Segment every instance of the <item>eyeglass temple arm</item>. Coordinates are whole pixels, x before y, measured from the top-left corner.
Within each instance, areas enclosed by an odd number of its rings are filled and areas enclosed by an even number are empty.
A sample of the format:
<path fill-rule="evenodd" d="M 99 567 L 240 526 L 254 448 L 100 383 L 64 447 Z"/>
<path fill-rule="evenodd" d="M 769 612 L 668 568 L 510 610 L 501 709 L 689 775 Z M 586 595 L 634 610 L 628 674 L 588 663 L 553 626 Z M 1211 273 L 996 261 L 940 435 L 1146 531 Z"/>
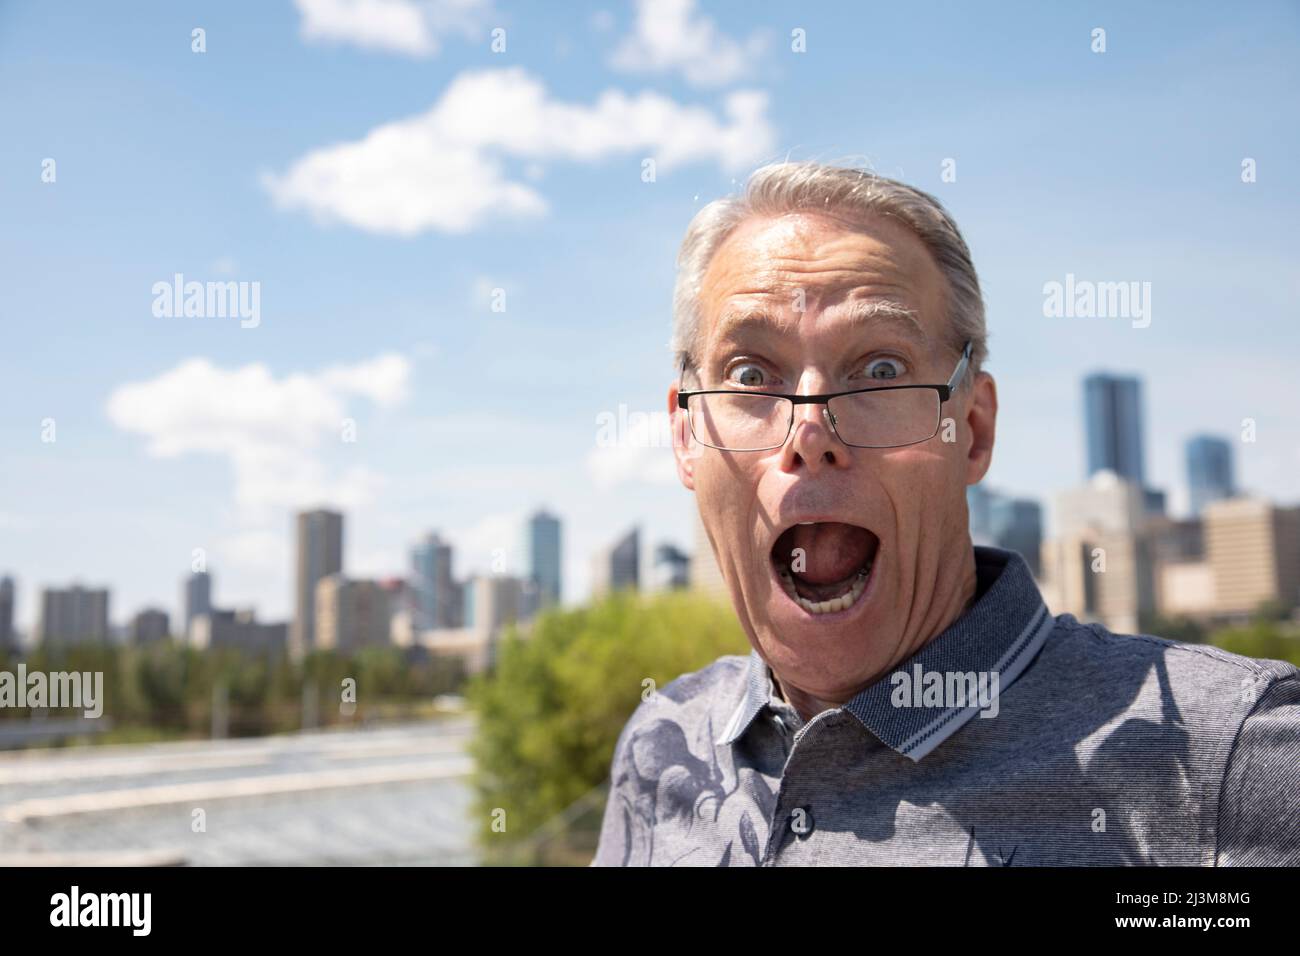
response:
<path fill-rule="evenodd" d="M 963 349 L 962 357 L 949 380 L 948 385 L 949 392 L 954 391 L 964 374 L 969 363 L 973 342 L 967 341 Z"/>

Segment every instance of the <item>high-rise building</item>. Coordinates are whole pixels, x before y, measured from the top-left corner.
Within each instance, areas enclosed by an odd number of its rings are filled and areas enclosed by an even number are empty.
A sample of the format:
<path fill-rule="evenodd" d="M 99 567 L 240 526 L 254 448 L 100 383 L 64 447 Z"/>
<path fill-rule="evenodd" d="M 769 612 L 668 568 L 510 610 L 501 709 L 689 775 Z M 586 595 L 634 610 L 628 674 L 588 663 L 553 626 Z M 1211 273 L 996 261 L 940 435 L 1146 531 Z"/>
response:
<path fill-rule="evenodd" d="M 1215 593 L 1214 609 L 1218 614 L 1244 616 L 1255 612 L 1263 602 L 1278 602 L 1288 609 L 1300 605 L 1300 508 L 1280 508 L 1267 501 L 1250 498 L 1233 498 L 1207 504 L 1203 513 L 1206 559 L 1214 579 Z"/>
<path fill-rule="evenodd" d="M 991 509 L 994 493 L 980 482 L 966 487 L 969 532 L 974 545 L 991 546 L 995 544 L 991 524 Z"/>
<path fill-rule="evenodd" d="M 1140 381 L 1135 377 L 1112 375 L 1108 373 L 1095 373 L 1084 380 L 1084 402 L 1087 454 L 1087 473 L 1089 477 L 1100 471 L 1109 470 L 1142 486 L 1145 482 L 1143 455 L 1143 434 Z"/>
<path fill-rule="evenodd" d="M 729 601 L 729 594 L 725 580 L 719 567 L 714 550 L 697 507 L 692 503 L 694 526 L 693 553 L 690 564 L 690 585 L 692 590 L 717 600 Z"/>
<path fill-rule="evenodd" d="M 1057 496 L 1055 513 L 1056 537 L 1041 546 L 1044 592 L 1053 613 L 1070 613 L 1083 620 L 1098 620 L 1117 633 L 1137 632 L 1141 617 L 1155 609 L 1156 571 L 1147 529 L 1154 520 L 1146 512 L 1144 491 L 1136 482 L 1105 469 L 1094 474 L 1085 486 L 1064 491 Z"/>
<path fill-rule="evenodd" d="M 522 607 L 525 582 L 518 577 L 506 575 L 477 575 L 467 583 L 467 590 L 472 591 L 472 598 L 467 598 L 467 603 L 472 604 L 473 628 L 485 634 L 494 633 L 509 625 L 517 623 L 525 618 Z"/>
<path fill-rule="evenodd" d="M 995 546 L 1020 553 L 1024 558 L 1034 576 L 1039 577 L 1041 573 L 1040 561 L 1042 540 L 1042 509 L 1037 501 L 998 496 L 990 504 L 990 528 Z"/>
<path fill-rule="evenodd" d="M 170 617 L 166 611 L 158 608 L 146 608 L 139 611 L 132 619 L 129 626 L 129 639 L 136 644 L 148 644 L 164 640 L 170 635 Z"/>
<path fill-rule="evenodd" d="M 195 619 L 188 638 L 195 648 L 217 650 L 235 650 L 250 656 L 277 656 L 286 650 L 290 627 L 285 623 L 263 623 L 257 621 L 255 611 L 250 608 L 233 610 L 213 609 Z"/>
<path fill-rule="evenodd" d="M 0 653 L 17 649 L 16 635 L 14 627 L 15 603 L 16 602 L 14 581 L 10 576 L 0 577 Z"/>
<path fill-rule="evenodd" d="M 391 643 L 392 591 L 380 581 L 349 579 L 340 574 L 325 576 L 317 585 L 316 632 L 316 649 L 349 653 L 364 647 L 386 646 Z"/>
<path fill-rule="evenodd" d="M 673 544 L 665 542 L 655 547 L 650 588 L 655 591 L 676 590 L 687 588 L 690 582 L 690 556 Z"/>
<path fill-rule="evenodd" d="M 1208 503 L 1233 497 L 1235 493 L 1231 444 L 1223 438 L 1206 435 L 1198 435 L 1190 439 L 1185 445 L 1187 476 L 1192 514 L 1199 514 Z"/>
<path fill-rule="evenodd" d="M 527 519 L 525 531 L 525 561 L 524 576 L 535 583 L 543 606 L 559 604 L 562 590 L 561 522 L 557 517 L 540 509 Z"/>
<path fill-rule="evenodd" d="M 421 630 L 453 628 L 460 627 L 463 620 L 464 591 L 453 577 L 453 547 L 435 532 L 430 532 L 412 550 L 412 584 L 416 588 Z"/>
<path fill-rule="evenodd" d="M 182 605 L 184 636 L 188 638 L 191 625 L 198 616 L 209 613 L 212 609 L 212 577 L 208 571 L 199 571 L 188 574 L 182 583 Z"/>
<path fill-rule="evenodd" d="M 627 589 L 636 590 L 640 588 L 640 541 L 639 528 L 634 527 L 608 549 L 599 552 L 593 556 L 592 571 L 592 596 L 599 596 L 609 592 Z"/>
<path fill-rule="evenodd" d="M 990 546 L 1017 551 L 1023 556 L 1036 578 L 1041 573 L 1042 523 L 1042 509 L 1038 502 L 1030 499 L 1014 498 L 976 483 L 967 487 L 967 497 L 970 535 L 974 545 Z"/>
<path fill-rule="evenodd" d="M 41 605 L 36 637 L 38 643 L 45 642 L 64 644 L 107 642 L 110 636 L 109 615 L 110 596 L 108 589 L 87 589 L 77 583 L 67 588 L 46 588 L 41 591 Z"/>
<path fill-rule="evenodd" d="M 340 513 L 321 509 L 299 513 L 296 517 L 296 545 L 295 614 L 290 635 L 290 651 L 296 658 L 316 648 L 315 629 L 316 587 L 323 577 L 342 572 L 343 546 L 343 517 Z"/>

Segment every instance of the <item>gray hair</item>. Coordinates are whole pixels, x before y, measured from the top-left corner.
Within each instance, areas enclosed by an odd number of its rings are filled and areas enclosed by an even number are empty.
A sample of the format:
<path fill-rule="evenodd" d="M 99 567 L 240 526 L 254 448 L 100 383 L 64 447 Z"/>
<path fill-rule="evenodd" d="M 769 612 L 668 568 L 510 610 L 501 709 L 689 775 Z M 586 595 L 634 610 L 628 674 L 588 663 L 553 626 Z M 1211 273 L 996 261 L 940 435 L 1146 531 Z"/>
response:
<path fill-rule="evenodd" d="M 715 200 L 700 210 L 690 222 L 677 257 L 672 342 L 676 370 L 685 362 L 694 368 L 700 343 L 701 323 L 699 293 L 703 278 L 716 251 L 736 227 L 750 217 L 816 211 L 854 222 L 874 214 L 896 219 L 918 236 L 928 249 L 947 281 L 947 313 L 957 350 L 968 340 L 972 343 L 970 372 L 963 381 L 971 381 L 988 354 L 984 303 L 969 250 L 954 220 L 935 197 L 911 186 L 864 169 L 805 161 L 773 163 L 759 168 L 749 177 L 742 195 Z"/>

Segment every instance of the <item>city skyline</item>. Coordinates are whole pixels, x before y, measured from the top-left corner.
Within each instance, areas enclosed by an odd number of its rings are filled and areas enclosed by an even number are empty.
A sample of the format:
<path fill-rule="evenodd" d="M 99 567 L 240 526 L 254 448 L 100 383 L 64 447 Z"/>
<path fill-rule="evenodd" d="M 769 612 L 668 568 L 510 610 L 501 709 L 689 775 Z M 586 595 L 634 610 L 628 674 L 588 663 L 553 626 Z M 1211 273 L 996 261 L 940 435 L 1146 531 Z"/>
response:
<path fill-rule="evenodd" d="M 455 545 L 435 530 L 428 530 L 411 541 L 408 566 L 370 576 L 348 571 L 343 549 L 347 514 L 322 506 L 293 515 L 298 546 L 299 604 L 314 619 L 318 582 L 334 576 L 341 586 L 393 578 L 413 587 L 418 630 L 453 630 L 471 623 L 474 582 L 481 577 L 531 581 L 539 588 L 538 601 L 543 601 L 548 586 L 559 587 L 564 520 L 542 505 L 523 515 L 514 531 L 503 535 L 515 547 L 494 552 L 492 569 L 455 572 Z M 1096 370 L 1083 377 L 1082 445 L 1092 464 L 1087 483 L 1062 486 L 1043 500 L 1010 494 L 986 481 L 967 487 L 971 537 L 975 544 L 993 544 L 1022 552 L 1037 578 L 1040 560 L 1037 548 L 1060 533 L 1063 500 L 1088 500 L 1092 481 L 1108 475 L 1134 482 L 1136 515 L 1165 516 L 1163 494 L 1141 484 L 1146 431 L 1141 396 L 1142 377 Z M 673 554 L 693 559 L 697 552 L 681 551 L 677 543 L 665 538 L 643 538 L 635 522 L 616 539 L 608 539 L 587 556 L 596 590 L 588 599 L 618 587 L 654 587 L 661 559 Z M 1204 505 L 1226 498 L 1249 498 L 1252 494 L 1234 483 L 1233 444 L 1222 436 L 1196 432 L 1184 439 L 1184 486 L 1195 490 L 1201 481 Z M 205 570 L 189 574 L 182 582 L 180 612 L 171 619 L 185 622 L 177 636 L 185 638 L 197 607 L 217 613 L 212 597 L 212 572 Z M 160 601 L 133 608 L 119 625 L 108 619 L 108 630 L 128 633 L 138 615 L 155 610 L 171 613 Z M 1094 452 L 1128 441 L 1122 461 L 1129 473 L 1110 467 L 1117 462 Z M 1085 508 L 1066 515 L 1070 534 L 1086 526 L 1090 520 Z M 8 582 L 8 609 L 13 614 L 14 571 L 0 568 L 0 581 Z M 1300 505 L 1300 495 L 1292 500 L 1267 499 L 1276 506 Z M 67 590 L 62 586 L 39 585 L 38 594 Z M 290 649 L 297 617 L 287 618 Z M 1198 512 L 1190 510 L 1171 519 L 1196 519 Z M 242 613 L 254 613 L 257 605 L 241 604 Z M 106 609 L 113 593 L 111 584 L 104 591 Z M 1099 412 L 1089 404 L 1093 394 L 1104 410 Z M 455 603 L 452 609 L 435 610 L 445 600 Z M 36 628 L 16 628 L 31 635 Z M 1098 437 L 1105 428 L 1113 434 Z"/>
<path fill-rule="evenodd" d="M 192 51 L 193 10 L 146 1 L 129 20 L 100 4 L 79 11 L 77 29 L 33 4 L 0 8 L 0 97 L 12 122 L 0 145 L 0 233 L 10 270 L 0 385 L 0 569 L 18 576 L 20 621 L 30 630 L 40 583 L 112 581 L 115 609 L 174 602 L 172 575 L 200 548 L 220 574 L 224 606 L 255 606 L 275 621 L 292 613 L 290 515 L 323 502 L 357 517 L 343 560 L 359 576 L 403 569 L 413 530 L 439 528 L 472 572 L 509 547 L 525 503 L 542 500 L 566 518 L 563 600 L 579 602 L 590 592 L 590 560 L 612 529 L 636 523 L 668 541 L 692 541 L 693 507 L 652 424 L 666 413 L 674 256 L 690 217 L 772 158 L 862 162 L 935 194 L 963 228 L 984 290 L 1001 413 L 989 484 L 1015 498 L 1047 499 L 1086 469 L 1073 426 L 1080 413 L 1079 376 L 1100 367 L 1143 376 L 1147 398 L 1146 480 L 1185 511 L 1184 438 L 1199 431 L 1236 437 L 1245 418 L 1257 422 L 1258 442 L 1235 445 L 1237 484 L 1280 501 L 1291 495 L 1300 458 L 1300 424 L 1282 403 L 1300 350 L 1300 325 L 1286 320 L 1295 297 L 1300 129 L 1276 121 L 1274 103 L 1294 100 L 1299 26 L 1290 5 L 1264 3 L 1245 21 L 1207 2 L 1172 20 L 1157 9 L 1104 8 L 1109 50 L 1091 51 L 1089 18 L 1075 9 L 1031 4 L 995 19 L 977 8 L 859 9 L 759 2 L 692 13 L 720 45 L 767 38 L 742 71 L 701 79 L 697 56 L 636 70 L 611 53 L 639 36 L 633 10 L 582 3 L 567 17 L 529 6 L 501 12 L 511 40 L 504 52 L 457 36 L 422 56 L 311 35 L 292 3 L 204 8 L 207 52 Z M 426 156 L 461 156 L 469 179 L 419 161 L 340 168 L 390 130 L 403 143 L 449 116 L 531 116 L 535 108 L 588 121 L 595 135 L 586 153 L 528 123 L 512 138 L 475 126 L 462 154 L 433 143 Z M 1046 313 L 1045 286 L 1071 281 L 1151 283 L 1143 320 Z M 177 278 L 207 287 L 233 282 L 257 316 L 186 315 L 173 307 Z M 875 39 L 859 85 L 843 83 L 845 66 L 862 62 L 863 36 L 916 40 L 924 21 L 926 57 Z M 400 184 L 398 204 L 387 189 L 312 196 L 313 168 L 341 181 Z M 647 131 L 633 106 L 670 117 Z M 791 27 L 807 31 L 807 52 L 790 50 Z M 602 442 L 602 415 L 629 428 Z M 862 84 L 890 91 L 862 108 Z"/>

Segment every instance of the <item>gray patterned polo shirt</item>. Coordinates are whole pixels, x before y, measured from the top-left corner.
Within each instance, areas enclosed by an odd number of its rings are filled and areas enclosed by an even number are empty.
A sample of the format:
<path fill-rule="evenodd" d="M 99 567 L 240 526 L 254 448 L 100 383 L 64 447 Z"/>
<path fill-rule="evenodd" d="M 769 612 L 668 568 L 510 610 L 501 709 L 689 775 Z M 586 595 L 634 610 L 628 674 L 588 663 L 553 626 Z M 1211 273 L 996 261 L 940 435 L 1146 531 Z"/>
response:
<path fill-rule="evenodd" d="M 758 654 L 722 657 L 700 671 L 681 676 L 639 705 L 619 736 L 612 763 L 610 791 L 593 865 L 1208 865 L 1300 865 L 1300 670 L 1291 665 L 1143 635 L 1121 635 L 1048 611 L 1024 560 L 1012 551 L 976 546 L 978 599 L 963 616 L 907 660 L 842 706 L 822 711 L 806 723 L 777 692 L 768 667 Z"/>

